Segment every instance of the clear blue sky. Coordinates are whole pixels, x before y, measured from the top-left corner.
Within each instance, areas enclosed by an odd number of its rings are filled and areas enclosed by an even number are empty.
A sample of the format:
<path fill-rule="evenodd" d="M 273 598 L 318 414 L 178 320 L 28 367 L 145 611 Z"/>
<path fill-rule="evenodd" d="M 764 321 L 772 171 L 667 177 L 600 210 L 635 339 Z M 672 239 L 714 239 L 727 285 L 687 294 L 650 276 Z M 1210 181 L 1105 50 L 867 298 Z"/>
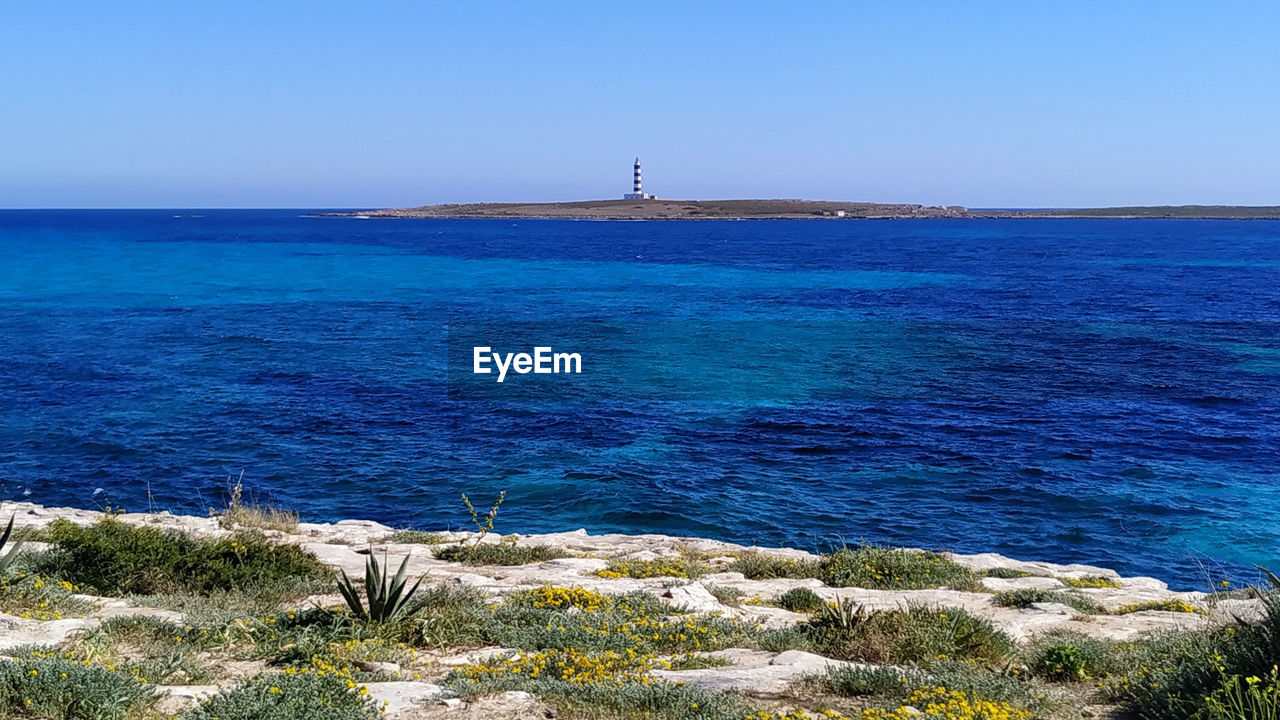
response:
<path fill-rule="evenodd" d="M 0 207 L 352 207 L 491 200 L 558 200 L 617 196 L 628 189 L 632 157 L 644 160 L 647 191 L 679 198 L 782 197 L 960 204 L 976 207 L 1193 203 L 1280 204 L 1280 2 L 1031 2 L 753 2 L 275 2 L 19 2 L 0 3 Z"/>

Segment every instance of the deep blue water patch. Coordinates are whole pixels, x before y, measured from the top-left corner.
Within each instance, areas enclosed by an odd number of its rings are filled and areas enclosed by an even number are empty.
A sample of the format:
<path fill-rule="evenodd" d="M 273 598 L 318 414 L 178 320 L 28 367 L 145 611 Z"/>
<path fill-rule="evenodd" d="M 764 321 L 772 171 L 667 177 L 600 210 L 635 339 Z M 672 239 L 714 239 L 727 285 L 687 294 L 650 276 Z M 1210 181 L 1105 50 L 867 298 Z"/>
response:
<path fill-rule="evenodd" d="M 0 211 L 0 497 L 90 507 L 108 504 L 201 513 L 223 502 L 229 476 L 243 474 L 250 492 L 322 521 L 357 516 L 406 527 L 462 526 L 460 491 L 480 498 L 509 490 L 498 529 L 523 532 L 573 529 L 680 533 L 814 549 L 857 540 L 1105 565 L 1198 589 L 1224 575 L 1250 580 L 1252 563 L 1280 563 L 1280 222 L 1139 220 L 620 222 L 472 220 L 399 221 L 304 217 L 298 211 Z M 470 374 L 470 352 L 477 343 L 516 352 L 538 343 L 582 354 L 584 374 L 494 377 Z"/>

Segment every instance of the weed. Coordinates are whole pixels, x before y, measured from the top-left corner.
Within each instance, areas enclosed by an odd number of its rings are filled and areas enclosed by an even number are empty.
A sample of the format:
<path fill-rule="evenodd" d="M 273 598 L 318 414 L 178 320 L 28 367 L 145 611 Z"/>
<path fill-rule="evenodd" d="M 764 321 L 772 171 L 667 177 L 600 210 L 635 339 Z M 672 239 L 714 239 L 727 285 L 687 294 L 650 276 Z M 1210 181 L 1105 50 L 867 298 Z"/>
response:
<path fill-rule="evenodd" d="M 482 519 L 466 494 L 464 492 L 461 496 L 473 523 L 477 527 L 478 534 L 472 547 L 478 547 L 487 534 L 493 530 L 496 516 L 505 498 L 505 490 L 501 490 L 494 503 L 486 515 Z"/>
<path fill-rule="evenodd" d="M 13 544 L 6 553 L 5 549 L 13 535 L 13 529 L 16 516 L 11 516 L 5 530 L 0 536 L 0 576 L 4 576 L 17 559 L 22 545 L 25 539 L 22 537 L 15 537 Z"/>

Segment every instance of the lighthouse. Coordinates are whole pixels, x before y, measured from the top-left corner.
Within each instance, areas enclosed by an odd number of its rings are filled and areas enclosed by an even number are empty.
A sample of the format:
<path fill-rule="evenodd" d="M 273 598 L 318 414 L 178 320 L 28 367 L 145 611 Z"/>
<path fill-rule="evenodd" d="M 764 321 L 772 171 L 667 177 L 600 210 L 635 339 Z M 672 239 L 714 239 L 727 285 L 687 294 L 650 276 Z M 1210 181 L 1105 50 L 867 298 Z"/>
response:
<path fill-rule="evenodd" d="M 642 187 L 642 179 L 641 164 L 637 156 L 635 160 L 633 168 L 633 191 L 623 195 L 623 200 L 640 200 L 657 199 L 654 195 L 644 193 Z"/>

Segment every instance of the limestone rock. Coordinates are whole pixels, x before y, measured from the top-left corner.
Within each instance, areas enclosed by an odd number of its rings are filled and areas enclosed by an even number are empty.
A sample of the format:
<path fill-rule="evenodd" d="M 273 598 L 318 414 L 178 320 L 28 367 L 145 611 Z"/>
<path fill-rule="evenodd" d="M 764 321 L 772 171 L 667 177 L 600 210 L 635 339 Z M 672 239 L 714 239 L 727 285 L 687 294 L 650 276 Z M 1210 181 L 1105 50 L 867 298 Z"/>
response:
<path fill-rule="evenodd" d="M 415 706 L 438 699 L 444 693 L 440 686 L 431 683 L 412 681 L 392 681 L 363 683 L 368 689 L 368 695 L 378 707 L 384 709 L 388 716 L 393 716 L 411 709 Z"/>

